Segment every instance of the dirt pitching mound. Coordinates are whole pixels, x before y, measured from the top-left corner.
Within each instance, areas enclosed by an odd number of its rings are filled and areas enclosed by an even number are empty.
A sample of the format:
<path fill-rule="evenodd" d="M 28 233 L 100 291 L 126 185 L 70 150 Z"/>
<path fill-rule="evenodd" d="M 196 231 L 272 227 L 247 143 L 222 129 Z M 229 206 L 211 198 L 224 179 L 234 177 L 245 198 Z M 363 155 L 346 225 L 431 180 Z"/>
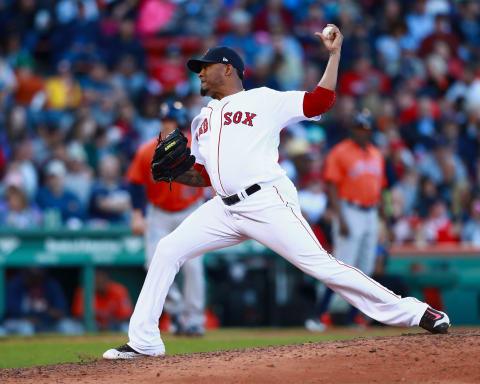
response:
<path fill-rule="evenodd" d="M 167 356 L 158 358 L 145 358 L 127 361 L 109 361 L 99 360 L 83 363 L 71 363 L 46 366 L 4 370 L 0 372 L 0 383 L 116 383 L 232 383 L 370 383 L 480 383 L 480 331 L 453 331 L 449 335 L 407 334 L 399 336 L 372 338 L 362 338 L 340 341 L 214 352 Z"/>

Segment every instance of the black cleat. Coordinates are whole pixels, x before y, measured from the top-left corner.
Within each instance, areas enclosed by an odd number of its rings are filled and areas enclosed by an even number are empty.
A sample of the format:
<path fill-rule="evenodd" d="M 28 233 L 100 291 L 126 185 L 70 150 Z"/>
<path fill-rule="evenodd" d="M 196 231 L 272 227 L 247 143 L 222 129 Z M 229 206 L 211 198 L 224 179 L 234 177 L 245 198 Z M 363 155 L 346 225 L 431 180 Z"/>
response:
<path fill-rule="evenodd" d="M 103 354 L 103 358 L 106 359 L 130 359 L 147 356 L 136 351 L 127 344 L 125 344 L 121 346 L 113 349 L 108 350 Z"/>
<path fill-rule="evenodd" d="M 448 330 L 450 326 L 450 322 L 449 318 L 446 313 L 436 310 L 430 307 L 428 307 L 422 317 L 420 321 L 419 326 L 427 330 L 432 333 L 437 334 L 444 334 L 448 333 Z"/>

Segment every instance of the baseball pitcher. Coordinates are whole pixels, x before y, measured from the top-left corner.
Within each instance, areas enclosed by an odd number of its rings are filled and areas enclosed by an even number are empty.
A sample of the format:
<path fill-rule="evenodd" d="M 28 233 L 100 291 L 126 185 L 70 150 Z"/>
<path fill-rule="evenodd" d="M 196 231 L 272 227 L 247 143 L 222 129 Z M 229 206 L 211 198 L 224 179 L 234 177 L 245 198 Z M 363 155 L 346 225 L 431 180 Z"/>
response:
<path fill-rule="evenodd" d="M 178 134 L 158 144 L 152 163 L 152 173 L 155 180 L 174 181 L 195 186 L 213 186 L 217 196 L 205 203 L 180 224 L 178 228 L 159 242 L 129 325 L 129 343 L 104 352 L 105 359 L 124 359 L 164 355 L 165 349 L 157 324 L 169 288 L 182 264 L 203 253 L 230 246 L 251 238 L 267 246 L 305 272 L 323 282 L 370 317 L 386 324 L 404 326 L 420 326 L 434 333 L 446 333 L 450 325 L 448 316 L 411 297 L 403 298 L 390 291 L 358 270 L 334 258 L 321 247 L 308 224 L 301 214 L 295 187 L 278 164 L 279 133 L 286 125 L 309 119 L 317 119 L 333 106 L 343 37 L 337 27 L 330 25 L 333 29 L 327 37 L 317 32 L 330 54 L 324 74 L 313 92 L 294 91 L 280 92 L 264 87 L 247 91 L 243 90 L 244 63 L 236 52 L 226 47 L 213 47 L 200 60 L 188 60 L 187 67 L 197 73 L 201 83 L 201 94 L 213 98 L 192 122 L 192 139 L 191 152 Z"/>

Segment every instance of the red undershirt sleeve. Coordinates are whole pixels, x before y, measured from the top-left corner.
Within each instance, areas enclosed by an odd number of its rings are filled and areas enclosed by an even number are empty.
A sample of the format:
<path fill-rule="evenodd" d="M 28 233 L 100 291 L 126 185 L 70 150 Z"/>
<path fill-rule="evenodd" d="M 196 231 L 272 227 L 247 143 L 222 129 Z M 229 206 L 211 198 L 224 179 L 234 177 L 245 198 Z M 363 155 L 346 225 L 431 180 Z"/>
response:
<path fill-rule="evenodd" d="M 310 118 L 321 115 L 326 112 L 332 108 L 334 104 L 336 99 L 336 95 L 335 91 L 329 90 L 323 87 L 317 86 L 313 92 L 306 92 L 304 97 L 303 104 L 303 112 L 306 117 Z"/>
<path fill-rule="evenodd" d="M 200 164 L 196 163 L 193 166 L 196 171 L 198 172 L 205 182 L 206 184 L 206 186 L 211 186 L 211 182 L 208 174 L 204 166 Z"/>

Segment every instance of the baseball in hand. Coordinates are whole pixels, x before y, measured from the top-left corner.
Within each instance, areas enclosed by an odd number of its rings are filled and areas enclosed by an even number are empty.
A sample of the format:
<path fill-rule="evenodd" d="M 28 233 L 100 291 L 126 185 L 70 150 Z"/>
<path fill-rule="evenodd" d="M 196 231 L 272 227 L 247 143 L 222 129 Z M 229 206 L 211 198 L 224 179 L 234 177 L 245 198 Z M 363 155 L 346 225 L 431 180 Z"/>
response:
<path fill-rule="evenodd" d="M 334 39 L 334 35 L 333 33 L 334 27 L 330 26 L 326 26 L 323 30 L 322 32 L 323 36 L 329 40 L 333 40 Z"/>

